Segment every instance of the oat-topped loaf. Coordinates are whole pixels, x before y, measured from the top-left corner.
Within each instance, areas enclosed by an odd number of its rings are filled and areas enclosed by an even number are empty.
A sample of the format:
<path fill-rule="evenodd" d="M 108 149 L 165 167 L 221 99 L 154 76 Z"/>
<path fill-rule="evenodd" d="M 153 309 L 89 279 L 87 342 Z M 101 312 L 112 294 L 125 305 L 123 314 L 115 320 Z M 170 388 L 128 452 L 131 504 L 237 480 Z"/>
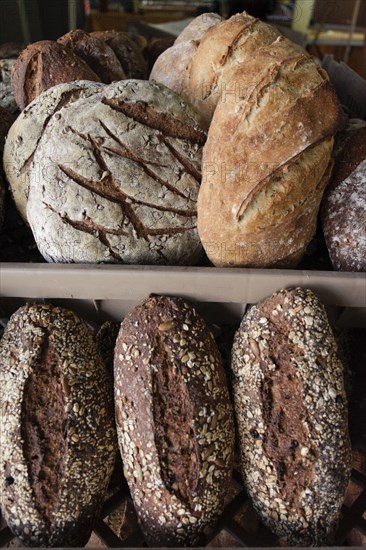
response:
<path fill-rule="evenodd" d="M 113 392 L 109 376 L 98 353 L 89 327 L 70 311 L 49 305 L 34 304 L 22 307 L 11 317 L 0 344 L 0 377 L 2 418 L 1 435 L 1 502 L 2 512 L 11 530 L 26 544 L 32 546 L 83 546 L 87 541 L 104 499 L 115 460 L 116 438 L 113 414 Z"/>
<path fill-rule="evenodd" d="M 147 81 L 127 80 L 104 87 L 101 93 L 69 103 L 52 116 L 40 139 L 29 172 L 30 185 L 27 214 L 38 248 L 47 261 L 62 262 L 96 262 L 154 264 L 194 264 L 200 259 L 202 249 L 196 226 L 196 204 L 200 180 L 201 154 L 206 135 L 200 124 L 200 118 L 195 109 L 163 85 Z"/>
<path fill-rule="evenodd" d="M 179 298 L 151 297 L 133 310 L 122 322 L 115 350 L 115 399 L 117 428 L 125 475 L 129 485 L 141 526 L 150 545 L 177 546 L 191 545 L 198 542 L 202 533 L 210 531 L 222 510 L 231 475 L 234 439 L 232 410 L 220 355 L 213 337 L 204 322 L 191 306 Z"/>
<path fill-rule="evenodd" d="M 233 386 L 241 455 L 241 466 L 244 482 L 256 508 L 265 524 L 282 539 L 291 545 L 308 546 L 331 545 L 340 515 L 341 508 L 350 473 L 351 454 L 347 423 L 347 406 L 343 375 L 343 366 L 337 354 L 337 346 L 324 309 L 317 297 L 309 290 L 299 288 L 280 291 L 250 309 L 245 316 L 235 337 L 232 353 Z"/>

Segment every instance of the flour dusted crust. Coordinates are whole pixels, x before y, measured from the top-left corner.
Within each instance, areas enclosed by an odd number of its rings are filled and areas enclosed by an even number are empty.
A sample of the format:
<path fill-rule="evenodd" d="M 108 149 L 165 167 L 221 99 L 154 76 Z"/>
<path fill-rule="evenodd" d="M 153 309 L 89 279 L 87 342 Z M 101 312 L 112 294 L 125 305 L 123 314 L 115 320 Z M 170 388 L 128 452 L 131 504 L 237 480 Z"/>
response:
<path fill-rule="evenodd" d="M 347 421 L 347 404 L 345 391 L 343 366 L 337 354 L 337 346 L 324 309 L 317 297 L 309 290 L 298 288 L 281 290 L 250 309 L 245 316 L 235 337 L 232 353 L 233 386 L 235 409 L 239 432 L 242 475 L 249 494 L 264 523 L 275 533 L 290 545 L 305 546 L 332 545 L 350 473 L 351 457 Z"/>
<path fill-rule="evenodd" d="M 65 262 L 107 262 L 181 264 L 195 263 L 200 257 L 202 250 L 196 227 L 196 203 L 200 181 L 201 152 L 206 136 L 199 123 L 199 117 L 195 110 L 169 89 L 157 83 L 130 80 L 113 84 L 105 88 L 102 93 L 69 104 L 52 117 L 43 134 L 34 157 L 34 164 L 41 175 L 40 179 L 30 170 L 30 190 L 27 211 L 27 216 L 40 251 L 48 261 Z"/>
<path fill-rule="evenodd" d="M 23 50 L 17 59 L 12 71 L 11 79 L 13 92 L 18 105 L 21 111 L 39 95 L 44 91 L 58 84 L 80 80 L 100 81 L 100 79 L 87 64 L 70 50 L 66 48 L 61 44 L 51 41 L 45 40 L 30 44 Z"/>
<path fill-rule="evenodd" d="M 323 206 L 323 230 L 328 250 L 334 269 L 343 271 L 366 272 L 366 160 L 364 160 L 347 178 L 331 188 L 325 199 Z"/>
<path fill-rule="evenodd" d="M 132 38 L 130 34 L 125 32 L 120 32 L 112 30 L 106 31 L 97 31 L 90 33 L 90 37 L 94 37 L 104 42 L 113 50 L 121 65 L 128 79 L 146 79 L 147 65 L 138 40 Z"/>
<path fill-rule="evenodd" d="M 18 107 L 17 103 L 15 99 L 11 84 L 11 71 L 17 59 L 8 58 L 0 59 L 0 106 L 8 110 L 13 113 L 17 112 Z"/>
<path fill-rule="evenodd" d="M 116 437 L 113 413 L 113 392 L 108 374 L 99 355 L 90 328 L 71 311 L 49 305 L 33 304 L 20 308 L 10 319 L 0 344 L 0 368 L 2 420 L 1 429 L 1 507 L 6 521 L 13 533 L 29 546 L 83 546 L 87 541 L 101 508 L 112 472 L 116 453 Z"/>
<path fill-rule="evenodd" d="M 14 201 L 23 219 L 26 220 L 26 211 L 29 189 L 29 179 L 30 171 L 38 171 L 38 166 L 32 165 L 34 155 L 44 131 L 54 115 L 57 115 L 58 111 L 67 104 L 83 97 L 87 97 L 101 91 L 104 84 L 88 81 L 76 81 L 68 83 L 63 83 L 44 92 L 24 109 L 8 132 L 4 150 L 3 165 Z"/>
<path fill-rule="evenodd" d="M 202 534 L 210 532 L 222 511 L 231 476 L 234 441 L 234 429 L 231 405 L 221 358 L 213 337 L 202 319 L 190 305 L 177 298 L 157 296 L 147 299 L 123 320 L 116 345 L 114 366 L 116 418 L 120 450 L 122 455 L 125 476 L 128 482 L 140 523 L 150 545 L 181 546 L 197 544 Z"/>

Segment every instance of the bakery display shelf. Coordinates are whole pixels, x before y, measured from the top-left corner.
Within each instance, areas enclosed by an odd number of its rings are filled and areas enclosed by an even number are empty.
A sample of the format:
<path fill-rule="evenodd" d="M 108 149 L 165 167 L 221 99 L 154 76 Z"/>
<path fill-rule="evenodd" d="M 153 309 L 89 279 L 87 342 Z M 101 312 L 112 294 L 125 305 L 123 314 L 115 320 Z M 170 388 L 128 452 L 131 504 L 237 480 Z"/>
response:
<path fill-rule="evenodd" d="M 213 532 L 201 542 L 201 546 L 215 547 L 222 546 L 244 546 L 264 548 L 279 546 L 279 540 L 263 526 L 250 505 L 249 500 L 241 482 L 241 477 L 238 471 L 234 470 L 231 493 L 232 495 L 225 507 L 224 511 Z M 143 536 L 134 517 L 133 527 L 125 538 L 120 538 L 112 528 L 110 524 L 110 516 L 124 505 L 128 504 L 132 507 L 130 495 L 126 484 L 122 482 L 117 485 L 110 487 L 108 496 L 104 504 L 100 520 L 96 524 L 90 540 L 87 546 L 98 547 L 121 547 L 128 548 L 147 547 Z M 343 507 L 343 512 L 335 542 L 336 546 L 348 546 L 348 537 L 352 531 L 353 537 L 366 535 L 366 476 L 354 469 L 350 484 L 355 484 L 358 488 L 359 495 L 351 504 Z M 21 545 L 20 541 L 14 537 L 10 530 L 3 521 L 0 530 L 0 547 Z"/>

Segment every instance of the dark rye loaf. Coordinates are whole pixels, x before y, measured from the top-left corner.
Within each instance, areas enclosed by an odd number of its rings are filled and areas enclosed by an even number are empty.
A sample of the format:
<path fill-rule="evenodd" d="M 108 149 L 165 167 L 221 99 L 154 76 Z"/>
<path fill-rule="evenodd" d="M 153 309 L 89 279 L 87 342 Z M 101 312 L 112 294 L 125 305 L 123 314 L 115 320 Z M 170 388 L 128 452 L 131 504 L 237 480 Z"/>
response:
<path fill-rule="evenodd" d="M 49 305 L 34 304 L 21 308 L 10 319 L 0 345 L 1 406 L 2 416 L 1 439 L 1 502 L 2 512 L 11 530 L 26 544 L 32 546 L 83 546 L 87 541 L 101 508 L 116 457 L 116 438 L 113 414 L 113 392 L 108 374 L 98 353 L 89 327 L 72 312 Z"/>
<path fill-rule="evenodd" d="M 70 50 L 62 45 L 56 42 L 44 40 L 30 44 L 22 51 L 13 67 L 11 77 L 12 87 L 16 101 L 21 111 L 34 99 L 44 91 L 58 84 L 78 80 L 100 81 L 100 79 L 87 64 Z"/>
<path fill-rule="evenodd" d="M 176 94 L 162 85 L 146 81 L 125 80 L 104 87 L 101 93 L 69 103 L 52 116 L 40 139 L 29 172 L 30 187 L 27 208 L 27 217 L 34 234 L 38 248 L 47 261 L 64 262 L 84 262 L 186 264 L 196 263 L 201 258 L 202 250 L 196 226 L 196 204 L 201 176 L 200 172 L 202 148 L 206 135 L 200 124 L 200 118 L 196 110 Z"/>
<path fill-rule="evenodd" d="M 282 290 L 250 309 L 245 316 L 235 337 L 232 353 L 233 384 L 236 416 L 238 423 L 242 474 L 249 494 L 264 523 L 289 545 L 316 546 L 332 544 L 335 529 L 340 516 L 341 508 L 350 473 L 351 456 L 347 422 L 347 406 L 343 375 L 343 367 L 337 355 L 337 346 L 324 309 L 316 296 L 309 290 L 299 288 Z"/>
<path fill-rule="evenodd" d="M 203 532 L 209 531 L 223 509 L 226 492 L 231 478 L 234 438 L 232 410 L 220 355 L 212 335 L 201 318 L 190 305 L 178 298 L 152 297 L 133 310 L 122 322 L 115 350 L 115 399 L 117 428 L 125 475 L 129 485 L 141 526 L 150 545 L 182 546 L 195 544 Z"/>
<path fill-rule="evenodd" d="M 120 63 L 112 49 L 106 43 L 94 36 L 80 29 L 76 29 L 64 35 L 57 41 L 70 50 L 79 57 L 100 77 L 101 81 L 107 84 L 126 78 L 125 74 Z"/>

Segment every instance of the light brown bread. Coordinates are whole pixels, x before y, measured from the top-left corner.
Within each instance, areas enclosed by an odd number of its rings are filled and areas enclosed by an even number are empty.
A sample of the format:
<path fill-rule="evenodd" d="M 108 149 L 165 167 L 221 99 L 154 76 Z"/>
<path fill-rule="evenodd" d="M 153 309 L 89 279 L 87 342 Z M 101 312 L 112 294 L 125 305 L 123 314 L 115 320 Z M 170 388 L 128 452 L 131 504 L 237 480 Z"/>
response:
<path fill-rule="evenodd" d="M 203 174 L 198 203 L 198 224 L 200 237 L 209 259 L 217 266 L 271 267 L 276 266 L 291 267 L 297 264 L 316 230 L 317 215 L 322 195 L 330 174 L 333 136 L 344 122 L 339 103 L 324 71 L 317 66 L 306 52 L 281 36 L 268 44 L 268 29 L 264 24 L 264 43 L 260 47 L 261 25 L 251 18 L 253 24 L 244 34 L 240 31 L 236 47 L 240 48 L 240 64 L 230 72 L 230 89 L 223 88 L 214 113 L 203 155 L 202 170 Z M 210 34 L 217 32 L 223 23 L 210 30 Z M 226 53 L 233 55 L 230 47 Z"/>
<path fill-rule="evenodd" d="M 86 63 L 99 77 L 102 82 L 108 84 L 114 81 L 118 81 L 127 78 L 120 63 L 112 49 L 106 43 L 94 36 L 80 29 L 70 31 L 70 32 L 58 39 L 58 42 L 69 49 Z"/>
<path fill-rule="evenodd" d="M 126 317 L 122 323 L 115 350 L 115 394 L 116 416 L 120 449 L 124 465 L 124 470 L 143 532 L 151 546 L 181 546 L 197 544 L 203 534 L 209 532 L 222 511 L 226 493 L 230 482 L 233 456 L 234 430 L 231 405 L 220 355 L 210 331 L 195 310 L 181 299 L 157 296 L 146 300 Z"/>
<path fill-rule="evenodd" d="M 49 262 L 98 262 L 154 264 L 193 264 L 201 258 L 202 250 L 196 226 L 196 203 L 201 176 L 200 171 L 202 147 L 207 136 L 200 124 L 200 118 L 195 109 L 166 87 L 149 81 L 126 80 L 104 87 L 102 92 L 67 104 L 52 117 L 43 133 L 32 162 L 37 169 L 29 172 L 30 185 L 27 209 L 27 216 L 40 251 Z"/>
<path fill-rule="evenodd" d="M 0 344 L 0 366 L 2 423 L 1 432 L 1 510 L 12 532 L 29 546 L 83 546 L 87 541 L 101 508 L 112 472 L 116 454 L 116 437 L 113 413 L 113 393 L 109 375 L 98 353 L 89 327 L 70 311 L 50 305 L 34 304 L 19 309 L 10 319 Z"/>
<path fill-rule="evenodd" d="M 78 80 L 100 81 L 100 79 L 87 64 L 70 50 L 56 42 L 46 40 L 33 43 L 23 50 L 19 56 L 12 70 L 12 87 L 16 101 L 21 111 L 34 99 L 44 91 L 58 84 Z"/>
<path fill-rule="evenodd" d="M 351 450 L 348 432 L 347 406 L 343 367 L 338 355 L 336 342 L 323 307 L 317 297 L 309 290 L 299 288 L 281 290 L 251 308 L 245 316 L 235 337 L 232 354 L 233 388 L 241 456 L 241 470 L 246 487 L 255 507 L 266 525 L 290 546 L 318 546 L 334 544 L 334 537 L 351 469 Z"/>

